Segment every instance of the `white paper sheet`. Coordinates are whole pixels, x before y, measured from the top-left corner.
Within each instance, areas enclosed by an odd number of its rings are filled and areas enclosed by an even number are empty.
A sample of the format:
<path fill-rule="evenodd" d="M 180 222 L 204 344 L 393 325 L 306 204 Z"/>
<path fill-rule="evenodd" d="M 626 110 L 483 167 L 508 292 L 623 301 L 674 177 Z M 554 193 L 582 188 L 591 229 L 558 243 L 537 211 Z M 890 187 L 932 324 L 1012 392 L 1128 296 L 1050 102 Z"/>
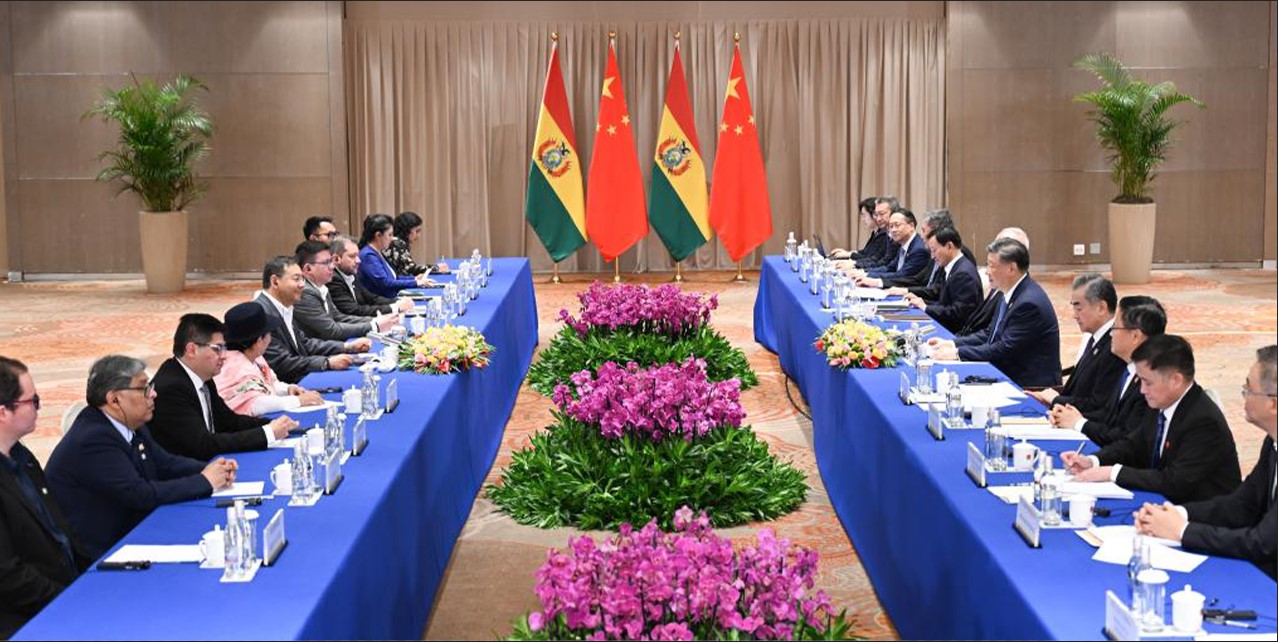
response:
<path fill-rule="evenodd" d="M 934 366 L 943 365 L 988 365 L 989 362 L 955 360 L 954 360 L 933 360 L 932 362 Z"/>
<path fill-rule="evenodd" d="M 1087 495 L 1101 499 L 1133 499 L 1134 495 L 1131 491 L 1124 489 L 1112 482 L 1089 482 L 1067 481 L 1062 486 L 1061 491 L 1063 495 Z"/>
<path fill-rule="evenodd" d="M 130 562 L 149 561 L 153 563 L 200 563 L 203 558 L 198 545 L 126 545 L 107 558 L 107 562 Z"/>
<path fill-rule="evenodd" d="M 886 298 L 887 294 L 885 290 L 873 288 L 857 287 L 855 290 L 855 295 L 862 299 L 878 301 Z"/>
<path fill-rule="evenodd" d="M 1093 535 L 1102 541 L 1113 539 L 1121 540 L 1126 543 L 1130 550 L 1130 543 L 1136 532 L 1135 526 L 1130 525 L 1119 525 L 1093 526 L 1089 528 Z M 1172 548 L 1181 548 L 1180 542 L 1156 537 L 1146 536 L 1148 541 Z"/>
<path fill-rule="evenodd" d="M 1245 642 L 1274 641 L 1278 640 L 1278 633 L 1270 632 L 1268 633 L 1205 633 L 1197 635 L 1194 639 L 1201 642 Z"/>
<path fill-rule="evenodd" d="M 326 400 L 320 404 L 314 405 L 304 406 L 284 411 L 287 413 L 306 413 L 321 410 L 325 410 L 330 407 L 339 407 L 343 405 L 339 402 Z"/>
<path fill-rule="evenodd" d="M 1150 551 L 1150 562 L 1153 567 L 1159 569 L 1184 573 L 1192 572 L 1208 558 L 1203 555 L 1195 554 L 1172 548 L 1156 543 L 1151 543 L 1149 547 Z M 1131 558 L 1132 550 L 1130 539 L 1111 538 L 1104 540 L 1102 545 L 1093 556 L 1093 560 L 1111 564 L 1126 565 Z"/>
<path fill-rule="evenodd" d="M 1089 441 L 1088 437 L 1078 431 L 1055 428 L 1045 423 L 1040 425 L 1025 425 L 1003 426 L 1005 430 L 1011 438 L 1016 439 L 1047 441 Z"/>
<path fill-rule="evenodd" d="M 1016 399 L 1027 399 L 1028 395 L 1011 383 L 1005 381 L 1001 381 L 996 383 L 976 387 L 983 387 L 994 391 L 1007 398 Z"/>
<path fill-rule="evenodd" d="M 263 495 L 265 481 L 257 481 L 255 482 L 235 482 L 232 487 L 225 490 L 213 493 L 212 497 L 216 498 L 221 497 L 256 496 Z"/>
<path fill-rule="evenodd" d="M 288 438 L 281 440 L 279 440 L 269 446 L 272 449 L 282 449 L 293 450 L 296 444 L 305 438 L 303 437 L 295 437 L 293 438 Z"/>
<path fill-rule="evenodd" d="M 996 497 L 1008 504 L 1016 505 L 1023 497 L 1032 501 L 1033 495 L 1033 490 L 1032 486 L 988 486 L 987 490 Z"/>

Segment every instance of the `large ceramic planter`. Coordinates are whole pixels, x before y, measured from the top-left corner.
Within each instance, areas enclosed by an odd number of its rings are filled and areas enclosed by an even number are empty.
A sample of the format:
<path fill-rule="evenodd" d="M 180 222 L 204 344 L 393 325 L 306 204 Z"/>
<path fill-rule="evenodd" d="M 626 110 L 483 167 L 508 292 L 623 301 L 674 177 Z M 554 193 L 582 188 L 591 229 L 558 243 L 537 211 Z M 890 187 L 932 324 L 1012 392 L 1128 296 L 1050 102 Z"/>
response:
<path fill-rule="evenodd" d="M 1148 284 L 1152 264 L 1156 222 L 1156 207 L 1155 203 L 1141 204 L 1124 204 L 1110 203 L 1108 213 L 1109 250 L 1114 282 L 1122 284 Z"/>
<path fill-rule="evenodd" d="M 140 211 L 139 219 L 142 258 L 148 293 L 157 294 L 181 292 L 184 288 L 187 259 L 188 217 L 186 211 L 170 212 L 152 212 Z"/>

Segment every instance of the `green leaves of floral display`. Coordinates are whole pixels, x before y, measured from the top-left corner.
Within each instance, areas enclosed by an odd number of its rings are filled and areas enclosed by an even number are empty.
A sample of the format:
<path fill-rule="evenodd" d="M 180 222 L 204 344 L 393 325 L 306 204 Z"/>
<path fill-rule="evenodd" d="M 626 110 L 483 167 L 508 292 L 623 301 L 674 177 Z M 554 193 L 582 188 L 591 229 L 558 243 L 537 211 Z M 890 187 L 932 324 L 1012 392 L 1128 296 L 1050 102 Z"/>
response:
<path fill-rule="evenodd" d="M 743 390 L 757 385 L 758 380 L 742 351 L 732 346 L 724 337 L 708 327 L 701 328 L 689 336 L 672 339 L 666 336 L 622 329 L 612 331 L 591 329 L 583 339 L 573 328 L 565 326 L 529 369 L 528 380 L 533 389 L 547 396 L 553 395 L 555 385 L 568 383 L 570 375 L 583 370 L 596 371 L 603 363 L 611 361 L 624 365 L 632 361 L 642 366 L 682 363 L 692 356 L 705 360 L 709 381 L 724 381 L 735 377 L 741 380 Z"/>
<path fill-rule="evenodd" d="M 542 528 L 572 526 L 583 529 L 614 529 L 624 522 L 642 524 L 656 517 L 663 528 L 671 528 L 670 518 L 684 504 L 696 511 L 706 510 L 716 528 L 772 519 L 796 509 L 804 500 L 807 488 L 804 473 L 770 455 L 767 446 L 750 429 L 719 428 L 691 443 L 678 438 L 656 442 L 632 435 L 613 440 L 600 438 L 597 426 L 584 424 L 556 413 L 557 423 L 532 437 L 530 447 L 515 453 L 499 484 L 487 487 L 488 496 L 517 522 Z"/>

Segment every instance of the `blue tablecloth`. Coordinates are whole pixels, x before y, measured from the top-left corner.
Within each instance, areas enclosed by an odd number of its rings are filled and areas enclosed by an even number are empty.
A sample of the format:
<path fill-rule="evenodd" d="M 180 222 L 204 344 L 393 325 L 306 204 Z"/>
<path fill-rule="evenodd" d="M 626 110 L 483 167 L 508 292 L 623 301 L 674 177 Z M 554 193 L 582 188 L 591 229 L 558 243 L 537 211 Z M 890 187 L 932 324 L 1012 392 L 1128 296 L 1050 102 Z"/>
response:
<path fill-rule="evenodd" d="M 1016 509 L 976 486 L 964 473 L 967 443 L 984 437 L 977 431 L 948 432 L 945 441 L 935 441 L 925 428 L 926 416 L 919 408 L 902 405 L 897 396 L 900 369 L 842 371 L 829 367 L 812 343 L 834 319 L 780 257 L 765 258 L 754 311 L 755 339 L 778 355 L 784 371 L 797 382 L 811 409 L 817 464 L 832 503 L 893 623 L 905 639 L 1091 639 L 1103 637 L 1105 590 L 1127 599 L 1126 567 L 1089 561 L 1094 550 L 1069 530 L 1045 531 L 1042 549 L 1030 549 L 1011 527 Z M 1261 631 L 1275 631 L 1276 583 L 1246 561 L 1212 557 L 1190 574 L 1173 573 L 1168 594 L 1189 583 L 1210 599 L 1219 598 L 1221 607 L 1257 610 Z M 1112 508 L 1115 515 L 1098 523 L 1131 523 L 1131 512 L 1142 501 L 1162 500 L 1151 494 L 1138 492 L 1136 500 L 1102 500 L 1098 505 Z M 983 364 L 947 366 L 961 374 L 1002 375 L 994 367 Z M 1042 407 L 1031 401 L 1006 411 L 1042 413 Z M 1042 442 L 1048 450 L 1062 450 L 1072 442 Z M 1241 630 L 1208 625 L 1208 630 L 1235 634 Z"/>
<path fill-rule="evenodd" d="M 345 480 L 335 494 L 308 508 L 284 508 L 290 544 L 274 567 L 262 569 L 250 584 L 219 584 L 220 571 L 198 569 L 192 564 L 156 565 L 146 572 L 87 572 L 17 634 L 17 639 L 419 639 L 456 540 L 493 461 L 538 339 L 537 315 L 529 261 L 521 259 L 496 259 L 490 285 L 456 323 L 479 328 L 497 350 L 489 368 L 451 376 L 428 376 L 397 372 L 383 375 L 383 385 L 398 379 L 400 403 L 397 411 L 368 424 L 369 448 L 344 466 Z M 124 539 L 122 544 L 194 544 L 216 523 L 224 523 L 224 510 L 215 508 L 211 499 L 160 507 Z M 292 453 L 285 450 L 238 454 L 241 481 L 265 480 L 271 468 Z M 319 372 L 303 382 L 311 387 L 358 384 L 358 372 Z M 257 509 L 263 522 L 288 502 L 283 498 L 266 501 Z M 305 425 L 323 418 L 317 413 L 296 415 Z"/>

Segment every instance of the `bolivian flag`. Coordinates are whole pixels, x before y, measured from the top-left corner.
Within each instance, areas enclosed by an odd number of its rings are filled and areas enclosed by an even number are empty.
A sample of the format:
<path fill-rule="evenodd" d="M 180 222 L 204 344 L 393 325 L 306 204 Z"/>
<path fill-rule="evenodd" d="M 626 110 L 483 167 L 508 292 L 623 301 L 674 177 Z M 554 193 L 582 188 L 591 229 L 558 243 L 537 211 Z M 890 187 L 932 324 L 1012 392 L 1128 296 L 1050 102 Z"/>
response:
<path fill-rule="evenodd" d="M 557 40 L 552 49 L 535 137 L 533 142 L 525 205 L 526 217 L 554 261 L 558 263 L 586 243 L 585 211 L 581 165 L 557 53 Z"/>
<path fill-rule="evenodd" d="M 706 174 L 695 129 L 692 111 L 678 46 L 676 42 L 652 168 L 649 213 L 649 221 L 656 230 L 675 261 L 681 261 L 710 239 L 712 234 L 708 218 Z"/>

